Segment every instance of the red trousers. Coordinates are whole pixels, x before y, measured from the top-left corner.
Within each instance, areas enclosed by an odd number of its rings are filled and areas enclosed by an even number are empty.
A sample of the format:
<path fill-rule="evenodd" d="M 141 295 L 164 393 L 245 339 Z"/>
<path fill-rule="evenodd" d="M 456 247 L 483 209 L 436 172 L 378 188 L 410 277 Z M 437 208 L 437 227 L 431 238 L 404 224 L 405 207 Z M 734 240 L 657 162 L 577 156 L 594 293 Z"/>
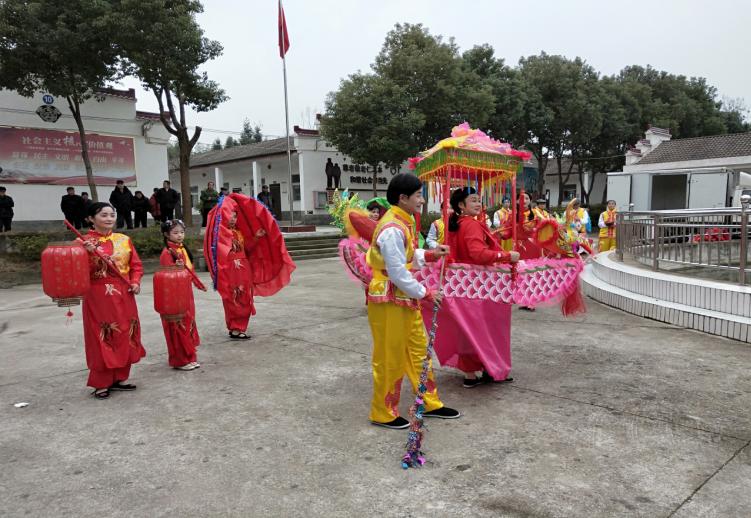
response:
<path fill-rule="evenodd" d="M 97 370 L 90 369 L 87 385 L 93 388 L 98 389 L 108 388 L 118 381 L 124 381 L 128 379 L 130 374 L 131 364 L 125 367 L 113 369 Z"/>

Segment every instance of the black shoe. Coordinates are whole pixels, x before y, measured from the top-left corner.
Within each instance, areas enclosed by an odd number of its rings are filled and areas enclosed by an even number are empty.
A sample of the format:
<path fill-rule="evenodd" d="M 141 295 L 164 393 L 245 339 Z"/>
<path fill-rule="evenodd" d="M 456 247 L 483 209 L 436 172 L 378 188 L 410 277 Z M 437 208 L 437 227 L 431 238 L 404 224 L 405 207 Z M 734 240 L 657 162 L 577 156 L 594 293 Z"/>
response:
<path fill-rule="evenodd" d="M 136 385 L 132 384 L 125 384 L 121 382 L 118 381 L 111 386 L 110 385 L 109 390 L 122 391 L 132 391 L 137 389 Z"/>
<path fill-rule="evenodd" d="M 513 377 L 508 376 L 503 380 L 496 380 L 488 373 L 483 371 L 481 379 L 483 383 L 493 383 L 497 384 L 504 383 L 509 383 L 513 382 Z"/>
<path fill-rule="evenodd" d="M 446 407 L 440 408 L 423 414 L 424 417 L 428 417 L 446 419 L 455 419 L 460 417 L 461 413 L 454 409 Z"/>
<path fill-rule="evenodd" d="M 531 312 L 535 312 L 535 308 L 534 307 L 526 306 L 520 306 L 519 309 L 520 310 Z"/>
<path fill-rule="evenodd" d="M 410 427 L 410 422 L 402 417 L 397 417 L 392 421 L 385 423 L 371 421 L 371 424 L 391 429 L 404 429 Z"/>
<path fill-rule="evenodd" d="M 476 387 L 481 384 L 485 382 L 484 378 L 464 378 L 463 383 L 463 387 L 466 388 L 472 388 Z"/>

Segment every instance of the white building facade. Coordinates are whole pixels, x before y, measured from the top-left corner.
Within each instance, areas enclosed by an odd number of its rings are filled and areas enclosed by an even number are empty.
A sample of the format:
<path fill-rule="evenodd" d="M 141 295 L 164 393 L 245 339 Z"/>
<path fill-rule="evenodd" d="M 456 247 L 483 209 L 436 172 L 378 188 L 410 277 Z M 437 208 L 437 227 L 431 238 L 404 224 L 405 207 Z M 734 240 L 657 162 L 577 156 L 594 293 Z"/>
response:
<path fill-rule="evenodd" d="M 286 220 L 289 216 L 289 197 L 290 179 L 285 137 L 221 150 L 207 152 L 192 157 L 190 171 L 194 205 L 201 190 L 205 189 L 208 182 L 214 182 L 217 187 L 225 186 L 231 191 L 239 189 L 246 195 L 257 196 L 263 185 L 269 186 L 272 197 L 277 199 L 280 213 L 276 216 Z M 317 130 L 302 129 L 296 126 L 290 136 L 294 217 L 297 222 L 322 223 L 330 220 L 327 210 L 327 186 L 326 165 L 329 159 L 341 169 L 338 187 L 340 191 L 346 189 L 366 200 L 373 196 L 373 167 L 355 163 L 324 140 Z M 384 197 L 389 180 L 399 171 L 380 166 L 376 176 L 377 194 Z M 171 182 L 179 185 L 179 172 L 171 171 Z M 399 169 L 406 172 L 406 165 Z"/>
<path fill-rule="evenodd" d="M 645 138 L 626 154 L 626 164 L 621 172 L 608 173 L 608 194 L 616 201 L 621 211 L 631 207 L 636 211 L 715 208 L 738 205 L 740 194 L 744 188 L 749 188 L 748 175 L 751 171 L 751 133 L 720 135 L 672 140 L 669 131 L 659 128 L 649 128 L 645 133 Z"/>
<path fill-rule="evenodd" d="M 80 150 L 80 140 L 77 127 L 64 98 L 57 98 L 41 92 L 29 98 L 4 90 L 0 90 L 0 183 L 15 202 L 14 230 L 43 228 L 46 224 L 62 222 L 63 216 L 58 206 L 67 186 L 75 187 L 77 193 L 89 190 Z M 100 201 L 107 201 L 117 179 L 123 179 L 131 191 L 141 190 L 148 198 L 154 187 L 159 187 L 168 176 L 167 146 L 170 136 L 155 113 L 137 111 L 135 90 L 105 89 L 81 105 L 82 117 L 88 143 Z"/>

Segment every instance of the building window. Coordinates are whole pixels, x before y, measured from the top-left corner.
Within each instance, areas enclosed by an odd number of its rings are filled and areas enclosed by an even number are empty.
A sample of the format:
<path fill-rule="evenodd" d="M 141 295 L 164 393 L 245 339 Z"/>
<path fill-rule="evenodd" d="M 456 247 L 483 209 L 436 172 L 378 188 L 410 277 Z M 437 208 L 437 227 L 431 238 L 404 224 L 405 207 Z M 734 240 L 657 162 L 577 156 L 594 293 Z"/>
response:
<path fill-rule="evenodd" d="M 567 202 L 571 200 L 577 196 L 577 186 L 574 184 L 564 185 L 563 192 L 563 200 Z"/>
<path fill-rule="evenodd" d="M 300 174 L 292 174 L 293 190 L 293 201 L 300 201 L 301 199 L 300 178 Z"/>
<path fill-rule="evenodd" d="M 328 193 L 325 191 L 315 191 L 314 194 L 314 208 L 319 209 L 323 209 L 327 207 L 329 203 L 328 197 Z"/>

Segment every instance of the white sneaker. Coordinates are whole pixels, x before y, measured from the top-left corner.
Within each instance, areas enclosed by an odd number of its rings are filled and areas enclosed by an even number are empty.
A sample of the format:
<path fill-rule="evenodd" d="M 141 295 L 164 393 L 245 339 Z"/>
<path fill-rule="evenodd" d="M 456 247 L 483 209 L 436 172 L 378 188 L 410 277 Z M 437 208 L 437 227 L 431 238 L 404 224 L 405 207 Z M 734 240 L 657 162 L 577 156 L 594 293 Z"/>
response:
<path fill-rule="evenodd" d="M 184 371 L 189 371 L 198 368 L 194 363 L 190 363 L 182 366 L 174 367 L 173 366 L 174 369 Z"/>

